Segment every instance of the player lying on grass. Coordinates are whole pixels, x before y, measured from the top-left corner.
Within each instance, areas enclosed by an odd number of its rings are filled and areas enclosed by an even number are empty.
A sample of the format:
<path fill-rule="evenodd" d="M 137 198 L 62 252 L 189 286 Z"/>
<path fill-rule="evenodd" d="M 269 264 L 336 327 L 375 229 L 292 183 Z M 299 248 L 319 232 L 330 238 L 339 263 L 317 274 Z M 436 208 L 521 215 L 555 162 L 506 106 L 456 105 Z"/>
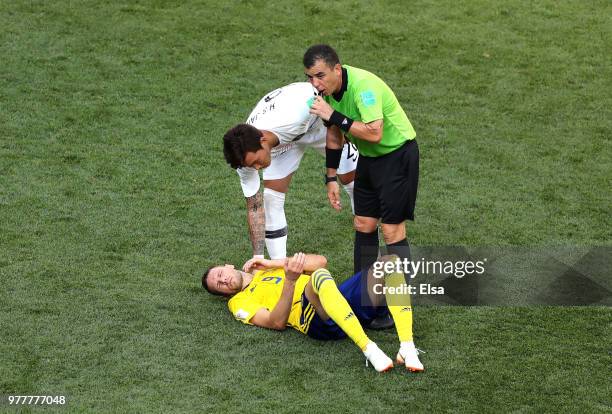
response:
<path fill-rule="evenodd" d="M 410 371 L 417 372 L 424 370 L 413 341 L 412 326 L 412 311 L 409 295 L 391 295 L 393 287 L 401 289 L 405 282 L 403 273 L 386 273 L 377 279 L 374 269 L 383 269 L 383 263 L 376 263 L 366 272 L 359 272 L 344 282 L 338 287 L 326 267 L 327 261 L 323 256 L 298 253 L 292 257 L 280 260 L 270 260 L 255 258 L 248 260 L 241 271 L 230 265 L 212 267 L 202 275 L 202 286 L 210 293 L 229 297 L 228 306 L 234 317 L 244 323 L 282 331 L 289 326 L 315 339 L 330 340 L 348 337 L 362 350 L 367 359 L 379 373 L 393 368 L 393 362 L 366 334 L 362 326 L 367 326 L 374 319 L 390 312 L 395 323 L 400 342 L 396 360 Z M 378 262 L 396 261 L 397 256 L 383 256 Z"/>
<path fill-rule="evenodd" d="M 317 94 L 316 89 L 308 83 L 298 82 L 277 89 L 269 93 L 259 101 L 244 124 L 239 124 L 227 131 L 224 137 L 224 157 L 231 167 L 237 169 L 247 206 L 247 218 L 251 243 L 254 257 L 264 257 L 264 243 L 270 257 L 274 259 L 286 258 L 287 224 L 284 208 L 285 198 L 293 174 L 298 168 L 306 148 L 310 147 L 324 155 L 327 130 L 318 116 L 309 113 L 309 106 Z M 344 142 L 337 176 L 353 204 L 353 183 L 358 154 L 353 144 Z M 260 187 L 259 169 L 263 169 L 264 190 L 262 195 Z"/>

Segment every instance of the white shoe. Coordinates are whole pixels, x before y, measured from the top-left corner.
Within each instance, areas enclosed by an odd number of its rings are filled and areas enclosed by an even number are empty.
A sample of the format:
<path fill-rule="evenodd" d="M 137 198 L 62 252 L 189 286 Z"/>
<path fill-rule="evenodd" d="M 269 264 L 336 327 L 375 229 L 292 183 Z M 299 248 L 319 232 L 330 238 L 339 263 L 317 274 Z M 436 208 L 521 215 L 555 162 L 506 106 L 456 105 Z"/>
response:
<path fill-rule="evenodd" d="M 384 372 L 389 370 L 393 368 L 393 361 L 381 350 L 378 347 L 374 342 L 370 342 L 366 347 L 366 348 L 363 352 L 366 358 L 366 367 L 369 361 L 377 371 L 380 372 Z"/>
<path fill-rule="evenodd" d="M 405 365 L 406 369 L 412 372 L 424 372 L 424 367 L 418 357 L 419 352 L 416 348 L 413 342 L 409 342 L 401 345 L 396 357 L 397 364 Z"/>

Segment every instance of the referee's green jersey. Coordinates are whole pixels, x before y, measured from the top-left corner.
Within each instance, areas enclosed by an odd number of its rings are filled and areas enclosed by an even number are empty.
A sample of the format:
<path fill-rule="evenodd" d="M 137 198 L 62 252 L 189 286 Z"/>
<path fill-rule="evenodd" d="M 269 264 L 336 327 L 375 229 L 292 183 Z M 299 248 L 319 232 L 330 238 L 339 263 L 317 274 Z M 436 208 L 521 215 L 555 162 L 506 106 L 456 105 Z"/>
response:
<path fill-rule="evenodd" d="M 347 73 L 347 84 L 346 89 L 338 102 L 333 96 L 326 96 L 325 100 L 336 110 L 356 121 L 367 123 L 379 119 L 383 119 L 383 133 L 381 141 L 376 144 L 353 137 L 350 133 L 346 133 L 347 137 L 357 146 L 360 154 L 369 157 L 378 157 L 389 153 L 400 147 L 407 141 L 416 138 L 416 133 L 393 92 L 379 77 L 365 70 L 343 65 Z"/>

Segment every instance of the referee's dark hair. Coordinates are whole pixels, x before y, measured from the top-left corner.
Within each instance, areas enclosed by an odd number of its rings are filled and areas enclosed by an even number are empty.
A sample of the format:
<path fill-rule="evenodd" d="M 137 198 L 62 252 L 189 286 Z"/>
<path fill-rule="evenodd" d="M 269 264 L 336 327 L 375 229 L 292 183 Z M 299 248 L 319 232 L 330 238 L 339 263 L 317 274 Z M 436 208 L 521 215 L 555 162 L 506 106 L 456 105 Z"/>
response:
<path fill-rule="evenodd" d="M 309 47 L 305 53 L 303 59 L 304 68 L 308 69 L 315 65 L 317 60 L 322 60 L 331 68 L 340 63 L 339 57 L 336 52 L 331 46 L 324 44 L 319 44 Z"/>
<path fill-rule="evenodd" d="M 224 155 L 227 162 L 232 168 L 236 169 L 242 167 L 245 155 L 249 152 L 255 152 L 263 148 L 260 141 L 262 134 L 259 130 L 251 125 L 245 124 L 239 124 L 227 131 L 223 138 L 224 144 Z"/>

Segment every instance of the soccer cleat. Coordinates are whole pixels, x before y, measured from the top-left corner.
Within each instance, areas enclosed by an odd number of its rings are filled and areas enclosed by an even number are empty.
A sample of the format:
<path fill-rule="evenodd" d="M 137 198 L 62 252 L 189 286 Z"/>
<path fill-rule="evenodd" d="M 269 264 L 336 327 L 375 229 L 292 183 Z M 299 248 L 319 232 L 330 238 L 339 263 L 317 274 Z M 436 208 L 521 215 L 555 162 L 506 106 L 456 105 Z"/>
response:
<path fill-rule="evenodd" d="M 363 352 L 366 358 L 366 366 L 368 366 L 368 362 L 372 364 L 376 371 L 380 372 L 384 372 L 389 370 L 393 368 L 393 361 L 373 342 L 369 342 L 366 348 Z"/>
<path fill-rule="evenodd" d="M 373 330 L 380 330 L 389 329 L 395 326 L 394 320 L 392 318 L 390 314 L 386 314 L 388 315 L 383 316 L 373 319 L 369 325 L 366 327 Z"/>
<path fill-rule="evenodd" d="M 409 342 L 401 345 L 396 357 L 397 364 L 405 365 L 406 369 L 412 372 L 424 372 L 424 367 L 418 357 L 419 352 L 415 347 L 413 342 Z"/>

